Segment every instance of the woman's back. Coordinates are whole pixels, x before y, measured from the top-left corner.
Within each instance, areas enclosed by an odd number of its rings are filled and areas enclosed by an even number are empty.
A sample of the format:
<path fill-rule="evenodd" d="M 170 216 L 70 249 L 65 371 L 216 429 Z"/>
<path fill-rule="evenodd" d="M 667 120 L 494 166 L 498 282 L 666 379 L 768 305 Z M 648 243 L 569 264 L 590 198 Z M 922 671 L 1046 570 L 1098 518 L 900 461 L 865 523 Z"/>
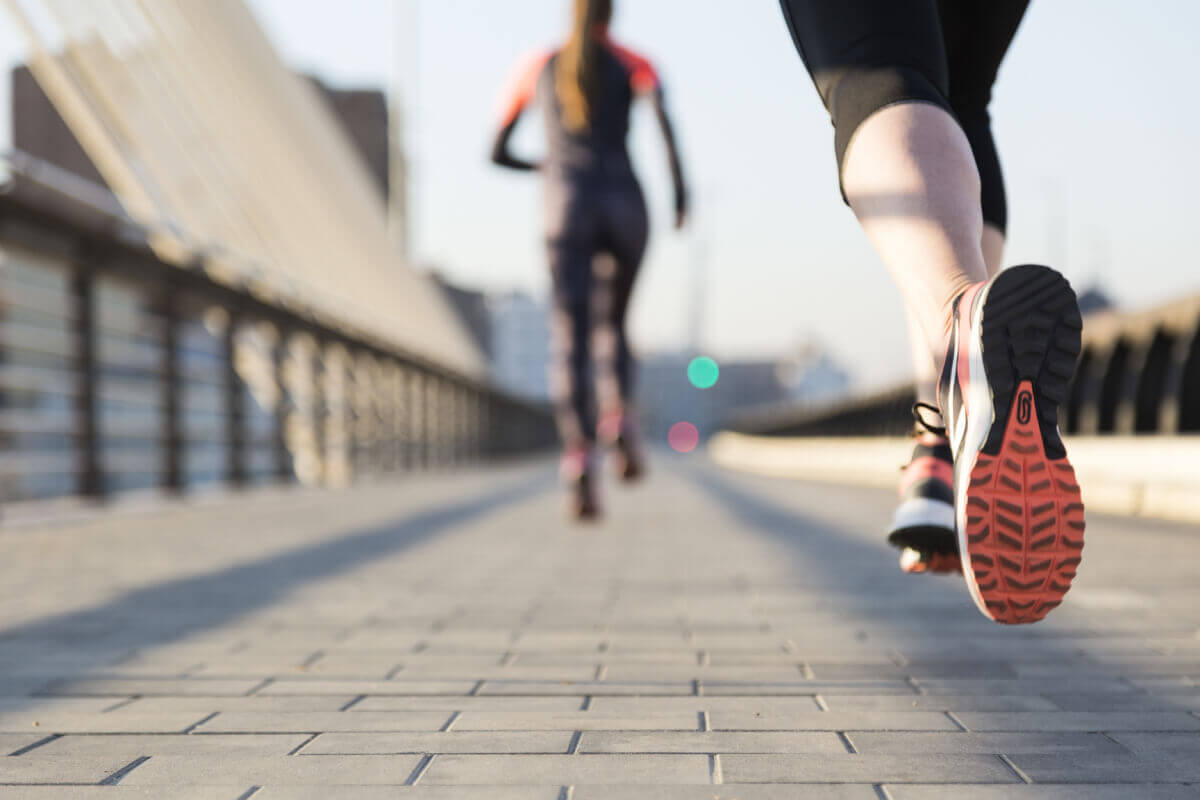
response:
<path fill-rule="evenodd" d="M 556 50 L 530 58 L 521 74 L 509 103 L 510 113 L 514 114 L 535 98 L 541 104 L 547 147 L 544 168 L 551 174 L 589 176 L 628 176 L 631 172 L 626 144 L 632 103 L 638 94 L 659 89 L 658 77 L 648 60 L 604 37 L 598 37 L 592 81 L 587 92 L 587 124 L 573 125 L 557 84 L 564 50 Z"/>

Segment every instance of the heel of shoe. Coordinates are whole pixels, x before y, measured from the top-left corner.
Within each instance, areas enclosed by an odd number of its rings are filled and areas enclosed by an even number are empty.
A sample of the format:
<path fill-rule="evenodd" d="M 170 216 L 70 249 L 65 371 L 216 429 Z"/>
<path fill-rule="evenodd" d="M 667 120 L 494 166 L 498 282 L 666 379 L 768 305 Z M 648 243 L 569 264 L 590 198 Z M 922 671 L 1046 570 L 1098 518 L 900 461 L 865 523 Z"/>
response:
<path fill-rule="evenodd" d="M 982 357 L 992 395 L 995 422 L 982 449 L 983 453 L 994 456 L 999 453 L 1006 426 L 1006 416 L 1014 404 L 1014 392 L 1023 381 L 1029 382 L 1035 399 L 1040 433 L 1048 458 L 1065 458 L 1065 450 L 1058 431 L 1058 409 L 1066 400 L 1068 383 L 1073 375 L 1081 346 L 1081 318 L 1075 294 L 1067 280 L 1054 269 L 1037 265 L 1021 265 L 1002 271 L 990 286 L 982 311 Z"/>

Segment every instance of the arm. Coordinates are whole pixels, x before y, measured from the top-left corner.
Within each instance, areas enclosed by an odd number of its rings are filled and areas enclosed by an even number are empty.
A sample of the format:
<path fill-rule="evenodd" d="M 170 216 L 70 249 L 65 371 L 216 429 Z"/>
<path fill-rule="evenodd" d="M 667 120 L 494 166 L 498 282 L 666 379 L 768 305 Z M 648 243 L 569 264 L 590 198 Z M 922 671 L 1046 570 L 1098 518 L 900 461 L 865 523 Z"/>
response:
<path fill-rule="evenodd" d="M 682 228 L 688 212 L 688 196 L 676 139 L 666 108 L 661 81 L 652 64 L 645 57 L 610 42 L 613 51 L 629 71 L 631 88 L 636 95 L 650 97 L 667 149 L 670 169 L 674 186 L 676 221 L 676 228 Z"/>
<path fill-rule="evenodd" d="M 657 120 L 667 148 L 669 165 L 674 188 L 676 219 L 676 228 L 682 228 L 688 212 L 688 196 L 676 139 L 671 122 L 666 110 L 662 88 L 658 85 L 650 95 Z"/>
<path fill-rule="evenodd" d="M 504 95 L 500 126 L 494 141 L 491 154 L 491 161 L 499 166 L 522 171 L 533 171 L 540 168 L 539 164 L 518 158 L 512 154 L 509 146 L 512 135 L 523 112 L 532 102 L 536 92 L 538 80 L 550 56 L 548 53 L 540 53 L 526 58 L 518 67 L 511 79 Z"/>
<path fill-rule="evenodd" d="M 536 163 L 519 158 L 513 155 L 509 147 L 510 140 L 519 118 L 519 114 L 500 128 L 495 139 L 491 154 L 491 159 L 493 163 L 499 166 L 521 171 L 535 171 L 540 169 L 540 165 Z"/>

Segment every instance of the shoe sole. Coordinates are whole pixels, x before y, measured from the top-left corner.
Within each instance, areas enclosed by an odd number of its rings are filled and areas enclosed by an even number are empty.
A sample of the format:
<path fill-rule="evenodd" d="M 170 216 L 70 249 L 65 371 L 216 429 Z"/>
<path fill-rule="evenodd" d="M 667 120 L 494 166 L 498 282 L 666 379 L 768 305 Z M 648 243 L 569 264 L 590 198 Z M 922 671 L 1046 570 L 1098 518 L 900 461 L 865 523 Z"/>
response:
<path fill-rule="evenodd" d="M 984 615 L 1004 625 L 1037 622 L 1063 601 L 1080 564 L 1085 522 L 1080 490 L 1057 427 L 1058 408 L 1064 401 L 1080 350 L 1081 320 L 1075 294 L 1061 274 L 1042 266 L 1026 265 L 1003 271 L 987 289 L 978 323 L 981 358 L 991 396 L 991 422 L 982 446 L 975 454 L 966 486 L 960 488 L 958 531 L 968 589 Z"/>

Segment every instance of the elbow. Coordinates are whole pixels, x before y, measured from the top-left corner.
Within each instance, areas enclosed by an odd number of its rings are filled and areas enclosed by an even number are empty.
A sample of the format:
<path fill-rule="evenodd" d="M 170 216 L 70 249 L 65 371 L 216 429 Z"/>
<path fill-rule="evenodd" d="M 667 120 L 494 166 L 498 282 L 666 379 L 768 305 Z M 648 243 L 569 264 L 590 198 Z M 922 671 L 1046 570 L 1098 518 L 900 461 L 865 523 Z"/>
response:
<path fill-rule="evenodd" d="M 488 160 L 493 164 L 497 166 L 505 166 L 506 164 L 504 149 L 502 145 L 497 142 L 492 148 L 489 154 Z"/>

